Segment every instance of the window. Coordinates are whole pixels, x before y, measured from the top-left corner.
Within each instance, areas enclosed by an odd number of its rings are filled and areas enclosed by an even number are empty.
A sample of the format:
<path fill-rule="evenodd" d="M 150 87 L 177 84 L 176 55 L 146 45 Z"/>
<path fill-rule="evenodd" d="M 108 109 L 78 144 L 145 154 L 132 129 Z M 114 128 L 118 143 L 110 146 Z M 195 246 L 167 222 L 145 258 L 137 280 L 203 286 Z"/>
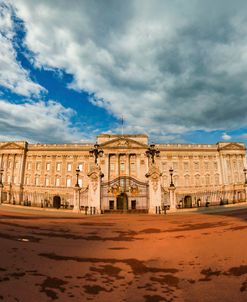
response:
<path fill-rule="evenodd" d="M 15 169 L 18 169 L 19 163 L 17 161 L 15 164 Z"/>
<path fill-rule="evenodd" d="M 163 176 L 163 180 L 164 186 L 168 186 L 168 177 L 167 176 Z"/>
<path fill-rule="evenodd" d="M 67 165 L 67 170 L 68 172 L 72 171 L 72 165 L 73 164 L 69 163 Z"/>
<path fill-rule="evenodd" d="M 133 172 L 136 171 L 136 167 L 135 163 L 132 162 L 130 165 L 130 169 L 132 173 Z"/>
<path fill-rule="evenodd" d="M 26 185 L 29 185 L 30 184 L 30 180 L 29 176 L 27 176 L 25 181 Z"/>
<path fill-rule="evenodd" d="M 125 163 L 121 162 L 123 163 L 120 163 L 120 171 L 125 171 Z"/>
<path fill-rule="evenodd" d="M 219 185 L 219 174 L 216 174 L 215 177 L 215 185 Z"/>
<path fill-rule="evenodd" d="M 45 186 L 49 186 L 49 179 L 46 175 L 45 180 Z"/>
<path fill-rule="evenodd" d="M 39 171 L 41 167 L 41 163 L 39 162 L 37 162 L 36 165 L 36 170 Z"/>
<path fill-rule="evenodd" d="M 59 171 L 57 172 L 61 171 L 61 163 L 57 163 L 56 166 L 56 171 Z"/>
<path fill-rule="evenodd" d="M 69 187 L 71 187 L 71 178 L 67 178 L 66 182 L 66 186 Z"/>
<path fill-rule="evenodd" d="M 113 171 L 111 172 L 115 171 L 115 165 L 116 164 L 112 163 L 110 165 L 110 171 Z"/>
<path fill-rule="evenodd" d="M 166 162 L 162 162 L 162 170 L 165 171 L 167 170 L 167 163 Z"/>
<path fill-rule="evenodd" d="M 36 176 L 35 179 L 35 185 L 37 185 L 38 187 L 39 183 L 39 176 Z"/>
<path fill-rule="evenodd" d="M 184 171 L 187 172 L 188 172 L 189 168 L 189 163 L 188 162 L 184 162 Z"/>
<path fill-rule="evenodd" d="M 60 179 L 61 178 L 57 177 L 55 183 L 55 184 L 58 188 L 60 185 Z"/>
<path fill-rule="evenodd" d="M 175 186 L 178 186 L 179 184 L 179 176 L 175 175 L 174 178 L 174 182 Z"/>
<path fill-rule="evenodd" d="M 214 170 L 217 170 L 218 168 L 218 163 L 216 162 L 214 162 Z"/>
<path fill-rule="evenodd" d="M 195 178 L 195 184 L 196 186 L 200 186 L 200 175 L 196 175 Z"/>
<path fill-rule="evenodd" d="M 209 169 L 209 162 L 205 162 L 204 165 L 205 170 L 208 171 Z"/>
<path fill-rule="evenodd" d="M 46 170 L 49 171 L 50 171 L 50 163 L 47 163 L 46 166 Z"/>
<path fill-rule="evenodd" d="M 78 165 L 79 170 L 82 171 L 83 171 L 83 165 L 84 164 L 80 163 Z"/>
<path fill-rule="evenodd" d="M 210 185 L 210 176 L 208 175 L 205 176 L 205 181 L 206 185 Z"/>
<path fill-rule="evenodd" d="M 184 178 L 184 184 L 187 188 L 189 185 L 189 175 L 185 175 Z"/>
<path fill-rule="evenodd" d="M 194 169 L 195 171 L 199 171 L 199 162 L 194 162 Z"/>
<path fill-rule="evenodd" d="M 177 171 L 178 167 L 178 163 L 177 162 L 173 162 L 173 167 L 174 171 Z"/>
<path fill-rule="evenodd" d="M 31 170 L 31 162 L 28 162 L 27 165 L 27 169 L 30 170 Z"/>

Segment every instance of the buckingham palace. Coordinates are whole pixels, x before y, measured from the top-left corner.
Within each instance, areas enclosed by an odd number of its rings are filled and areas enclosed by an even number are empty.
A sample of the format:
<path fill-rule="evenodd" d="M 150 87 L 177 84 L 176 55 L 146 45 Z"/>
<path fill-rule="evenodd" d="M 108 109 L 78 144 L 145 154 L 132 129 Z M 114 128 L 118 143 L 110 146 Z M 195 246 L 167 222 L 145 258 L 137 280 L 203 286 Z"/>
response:
<path fill-rule="evenodd" d="M 24 141 L 0 142 L 0 202 L 9 204 L 69 209 L 89 214 L 95 214 L 116 212 L 161 213 L 166 210 L 178 210 L 184 208 L 201 207 L 246 201 L 247 186 L 246 173 L 246 149 L 244 143 L 238 142 L 221 142 L 214 144 L 149 144 L 147 134 L 133 135 L 101 134 L 96 138 L 96 143 L 89 144 L 30 144 Z"/>

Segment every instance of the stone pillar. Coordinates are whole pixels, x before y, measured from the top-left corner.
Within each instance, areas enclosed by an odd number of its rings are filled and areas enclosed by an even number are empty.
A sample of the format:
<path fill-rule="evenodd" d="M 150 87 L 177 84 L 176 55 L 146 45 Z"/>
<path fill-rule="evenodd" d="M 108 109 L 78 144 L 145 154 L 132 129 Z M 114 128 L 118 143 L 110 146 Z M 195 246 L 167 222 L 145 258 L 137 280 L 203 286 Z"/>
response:
<path fill-rule="evenodd" d="M 170 206 L 170 210 L 176 210 L 176 197 L 175 193 L 176 187 L 174 186 L 169 186 L 168 191 L 169 189 L 169 198 Z"/>
<path fill-rule="evenodd" d="M 81 188 L 79 186 L 75 186 L 74 188 L 74 192 L 73 205 L 74 203 L 73 211 L 78 212 L 80 212 L 80 192 Z"/>
<path fill-rule="evenodd" d="M 101 180 L 104 175 L 101 171 L 100 167 L 98 165 L 94 165 L 94 166 L 90 172 L 88 174 L 89 179 L 88 196 L 88 202 L 89 210 L 88 208 L 89 214 L 100 214 L 101 212 Z"/>
<path fill-rule="evenodd" d="M 157 210 L 161 210 L 161 174 L 159 168 L 155 164 L 151 164 L 149 168 L 149 170 L 146 176 L 148 178 L 149 184 L 149 208 L 148 210 L 150 214 L 156 214 L 157 212 Z"/>

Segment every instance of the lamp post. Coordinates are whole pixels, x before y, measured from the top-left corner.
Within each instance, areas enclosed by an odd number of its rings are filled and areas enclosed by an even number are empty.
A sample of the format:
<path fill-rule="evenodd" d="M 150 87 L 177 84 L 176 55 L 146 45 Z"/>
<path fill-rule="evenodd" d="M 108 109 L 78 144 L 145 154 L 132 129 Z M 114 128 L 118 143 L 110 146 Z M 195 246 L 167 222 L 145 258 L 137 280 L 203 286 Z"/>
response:
<path fill-rule="evenodd" d="M 93 149 L 89 151 L 90 155 L 93 155 L 95 160 L 95 164 L 97 164 L 98 157 L 101 156 L 99 157 L 103 156 L 104 151 L 101 149 L 99 149 L 99 144 L 95 143 L 97 144 L 95 144 Z"/>
<path fill-rule="evenodd" d="M 173 171 L 175 171 L 171 168 L 170 167 L 169 171 L 171 178 L 171 180 L 170 187 L 174 187 L 175 186 L 173 182 Z"/>
<path fill-rule="evenodd" d="M 4 171 L 3 169 L 0 169 L 0 187 L 3 187 L 2 178 Z"/>
<path fill-rule="evenodd" d="M 158 157 L 160 153 L 160 152 L 156 147 L 155 149 L 155 144 L 150 144 L 146 152 L 146 154 L 149 159 L 150 156 L 152 160 L 152 164 L 154 164 L 154 159 L 156 155 Z"/>
<path fill-rule="evenodd" d="M 79 181 L 78 183 L 79 179 L 79 175 L 80 171 L 79 166 L 76 170 L 76 182 L 75 187 L 79 188 L 80 186 L 79 185 Z"/>

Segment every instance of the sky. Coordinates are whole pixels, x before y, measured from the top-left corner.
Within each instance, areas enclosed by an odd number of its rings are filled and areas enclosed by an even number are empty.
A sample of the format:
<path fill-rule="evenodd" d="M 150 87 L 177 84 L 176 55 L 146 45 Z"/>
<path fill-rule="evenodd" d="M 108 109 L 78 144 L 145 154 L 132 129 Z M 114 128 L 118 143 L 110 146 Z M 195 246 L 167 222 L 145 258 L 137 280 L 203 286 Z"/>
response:
<path fill-rule="evenodd" d="M 219 141 L 239 141 L 247 143 L 247 1 L 243 0 L 230 1 L 226 0 L 124 0 L 0 0 L 0 141 L 21 140 L 44 143 L 80 143 L 96 141 L 96 136 L 102 133 L 121 133 L 121 121 L 123 116 L 125 134 L 146 133 L 152 143 L 200 143 L 213 144 Z"/>

